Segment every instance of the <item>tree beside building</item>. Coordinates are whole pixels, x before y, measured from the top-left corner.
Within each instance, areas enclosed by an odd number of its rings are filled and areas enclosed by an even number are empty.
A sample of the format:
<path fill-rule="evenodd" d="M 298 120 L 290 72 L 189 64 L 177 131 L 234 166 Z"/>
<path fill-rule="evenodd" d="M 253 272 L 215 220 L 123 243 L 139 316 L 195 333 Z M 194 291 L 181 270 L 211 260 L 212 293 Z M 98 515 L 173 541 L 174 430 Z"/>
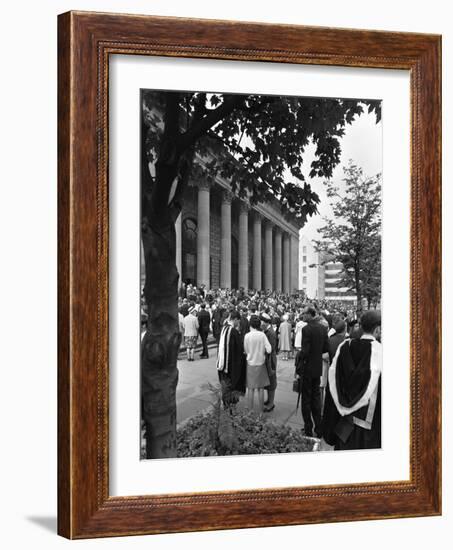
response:
<path fill-rule="evenodd" d="M 317 248 L 326 258 L 325 262 L 335 263 L 339 266 L 338 273 L 338 278 L 344 288 L 355 294 L 357 301 L 357 310 L 361 312 L 363 300 L 366 300 L 368 308 L 380 302 L 381 288 L 381 174 L 371 177 L 365 176 L 361 168 L 351 162 L 344 169 L 344 186 L 340 186 L 334 182 L 326 182 L 328 195 L 330 199 L 334 215 L 332 219 L 325 219 L 325 224 L 319 231 L 321 238 L 316 243 Z"/>

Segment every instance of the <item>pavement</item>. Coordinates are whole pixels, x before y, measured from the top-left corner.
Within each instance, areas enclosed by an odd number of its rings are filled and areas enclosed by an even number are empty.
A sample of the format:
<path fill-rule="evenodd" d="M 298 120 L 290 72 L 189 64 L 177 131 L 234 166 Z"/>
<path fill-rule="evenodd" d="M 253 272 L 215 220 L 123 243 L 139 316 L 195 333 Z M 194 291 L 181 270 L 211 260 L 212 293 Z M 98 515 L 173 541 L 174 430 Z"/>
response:
<path fill-rule="evenodd" d="M 212 393 L 207 386 L 208 384 L 219 385 L 216 367 L 216 349 L 214 344 L 209 350 L 210 357 L 206 359 L 198 359 L 199 352 L 195 354 L 195 361 L 188 362 L 181 353 L 178 361 L 179 379 L 176 392 L 177 410 L 177 425 L 211 406 L 214 398 Z M 277 387 L 275 397 L 275 407 L 273 411 L 265 414 L 268 419 L 278 424 L 286 425 L 301 430 L 304 426 L 300 408 L 296 412 L 297 394 L 292 391 L 292 387 L 294 376 L 294 359 L 284 361 L 278 357 L 277 368 Z M 245 406 L 246 398 L 241 398 L 239 406 Z"/>

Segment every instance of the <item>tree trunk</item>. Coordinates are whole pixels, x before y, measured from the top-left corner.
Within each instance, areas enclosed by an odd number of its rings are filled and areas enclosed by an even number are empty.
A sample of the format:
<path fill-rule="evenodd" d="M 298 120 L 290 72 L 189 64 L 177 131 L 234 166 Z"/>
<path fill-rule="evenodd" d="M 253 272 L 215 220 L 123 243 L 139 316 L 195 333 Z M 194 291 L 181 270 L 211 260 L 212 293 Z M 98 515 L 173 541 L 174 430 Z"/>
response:
<path fill-rule="evenodd" d="M 178 282 L 179 276 L 176 265 L 176 248 L 175 215 L 174 206 L 169 204 L 169 191 L 177 173 L 179 157 L 172 144 L 172 138 L 167 141 L 163 140 L 160 157 L 156 165 L 156 178 L 142 223 L 142 235 L 146 275 L 144 292 L 148 310 L 148 319 L 147 330 L 142 342 L 141 366 L 142 384 L 142 413 L 146 428 L 146 458 L 160 458 L 175 457 L 177 452 L 176 439 L 176 388 L 178 379 L 177 358 L 181 339 L 178 316 Z"/>
<path fill-rule="evenodd" d="M 362 288 L 360 280 L 360 267 L 357 261 L 356 261 L 354 269 L 355 283 L 356 294 L 357 302 L 357 317 L 359 318 L 361 315 L 363 307 L 362 302 Z"/>
<path fill-rule="evenodd" d="M 148 321 L 147 330 L 142 343 L 141 367 L 142 371 L 142 409 L 146 427 L 146 458 L 176 457 L 176 388 L 178 379 L 177 360 L 181 337 L 179 330 L 177 302 L 178 274 L 175 261 L 176 239 L 174 221 L 169 217 L 166 223 L 153 224 L 152 219 L 147 227 L 142 228 L 146 275 L 145 296 L 148 307 Z"/>

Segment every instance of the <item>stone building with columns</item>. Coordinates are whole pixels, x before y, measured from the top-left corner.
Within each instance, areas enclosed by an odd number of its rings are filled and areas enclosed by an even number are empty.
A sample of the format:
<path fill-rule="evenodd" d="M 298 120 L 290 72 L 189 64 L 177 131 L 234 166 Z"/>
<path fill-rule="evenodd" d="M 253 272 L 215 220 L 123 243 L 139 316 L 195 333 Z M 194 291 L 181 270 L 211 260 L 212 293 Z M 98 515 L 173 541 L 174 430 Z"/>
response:
<path fill-rule="evenodd" d="M 227 182 L 218 177 L 214 183 L 209 184 L 205 181 L 190 182 L 184 195 L 182 212 L 176 222 L 177 250 L 176 259 L 181 281 L 198 285 L 204 284 L 207 289 L 226 288 L 239 288 L 261 290 L 274 290 L 287 293 L 296 292 L 299 288 L 299 233 L 300 225 L 295 217 L 284 211 L 277 199 L 251 206 L 245 201 L 234 196 Z"/>

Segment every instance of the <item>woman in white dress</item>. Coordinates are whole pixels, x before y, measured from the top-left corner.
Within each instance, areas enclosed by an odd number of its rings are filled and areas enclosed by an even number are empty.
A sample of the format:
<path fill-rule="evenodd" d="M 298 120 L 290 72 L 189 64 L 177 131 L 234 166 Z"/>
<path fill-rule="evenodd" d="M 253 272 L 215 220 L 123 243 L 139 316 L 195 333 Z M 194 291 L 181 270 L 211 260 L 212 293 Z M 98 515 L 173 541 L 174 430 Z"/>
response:
<path fill-rule="evenodd" d="M 279 328 L 279 349 L 282 354 L 282 360 L 288 360 L 288 355 L 291 350 L 291 325 L 288 320 L 289 316 L 285 314 Z"/>
<path fill-rule="evenodd" d="M 258 411 L 262 413 L 264 406 L 264 389 L 270 383 L 265 361 L 265 353 L 271 354 L 272 348 L 265 334 L 260 331 L 261 322 L 258 316 L 252 315 L 250 319 L 250 332 L 245 335 L 244 340 L 244 351 L 246 355 L 247 362 L 246 379 L 246 384 L 249 408 L 254 410 L 254 398 L 256 392 L 258 397 Z"/>
<path fill-rule="evenodd" d="M 296 352 L 301 350 L 302 344 L 302 330 L 303 328 L 307 323 L 303 321 L 303 317 L 304 316 L 300 315 L 296 324 L 295 329 L 295 344 L 294 344 Z"/>

